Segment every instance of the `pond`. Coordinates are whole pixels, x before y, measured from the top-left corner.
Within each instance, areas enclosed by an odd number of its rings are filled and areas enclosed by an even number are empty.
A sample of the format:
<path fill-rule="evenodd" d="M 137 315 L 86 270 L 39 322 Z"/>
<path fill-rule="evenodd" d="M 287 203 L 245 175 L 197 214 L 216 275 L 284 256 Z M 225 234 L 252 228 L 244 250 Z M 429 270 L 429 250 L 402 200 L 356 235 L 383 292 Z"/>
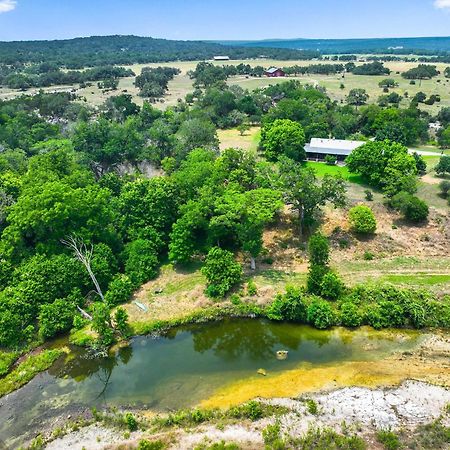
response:
<path fill-rule="evenodd" d="M 24 437 L 36 432 L 50 419 L 71 414 L 90 407 L 123 406 L 165 411 L 194 406 L 211 396 L 218 390 L 240 380 L 266 378 L 256 373 L 261 368 L 267 372 L 267 378 L 300 367 L 324 367 L 350 361 L 373 361 L 388 356 L 394 352 L 411 350 L 421 341 L 420 334 L 411 331 L 379 332 L 367 329 L 352 331 L 339 328 L 327 331 L 321 331 L 302 325 L 269 322 L 264 320 L 234 319 L 215 323 L 191 325 L 174 329 L 160 337 L 145 336 L 132 339 L 129 346 L 118 349 L 114 354 L 106 358 L 90 359 L 84 350 L 74 349 L 68 358 L 59 361 L 47 372 L 40 374 L 24 387 L 0 400 L 0 438 L 9 444 L 19 445 Z M 289 351 L 287 359 L 279 360 L 276 353 L 281 350 Z"/>

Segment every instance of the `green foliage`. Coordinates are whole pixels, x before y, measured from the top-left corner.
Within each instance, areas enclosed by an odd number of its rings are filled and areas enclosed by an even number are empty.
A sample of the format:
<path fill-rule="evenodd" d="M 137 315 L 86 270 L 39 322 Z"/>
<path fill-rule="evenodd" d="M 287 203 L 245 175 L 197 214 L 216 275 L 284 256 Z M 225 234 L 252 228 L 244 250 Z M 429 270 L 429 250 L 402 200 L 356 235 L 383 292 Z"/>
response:
<path fill-rule="evenodd" d="M 133 292 L 134 288 L 133 283 L 127 275 L 121 274 L 116 274 L 108 286 L 108 290 L 105 295 L 105 302 L 111 307 L 127 302 L 130 298 Z"/>
<path fill-rule="evenodd" d="M 162 450 L 166 447 L 164 443 L 159 440 L 155 441 L 151 441 L 144 439 L 143 439 L 139 441 L 138 445 L 137 450 Z"/>
<path fill-rule="evenodd" d="M 258 293 L 256 283 L 255 285 L 254 281 L 250 280 L 247 284 L 247 295 L 252 296 L 256 296 L 257 294 Z"/>
<path fill-rule="evenodd" d="M 313 415 L 317 415 L 318 413 L 318 405 L 316 401 L 312 399 L 307 399 L 303 400 L 305 401 L 308 413 L 312 414 Z"/>
<path fill-rule="evenodd" d="M 321 284 L 321 296 L 327 299 L 332 300 L 336 300 L 341 297 L 345 289 L 344 284 L 340 278 L 336 273 L 330 271 L 323 276 Z"/>
<path fill-rule="evenodd" d="M 316 328 L 321 329 L 326 329 L 332 327 L 335 323 L 335 314 L 330 304 L 326 301 L 319 298 L 313 298 L 307 309 L 307 322 Z"/>
<path fill-rule="evenodd" d="M 301 125 L 288 119 L 278 119 L 273 122 L 263 127 L 261 134 L 261 145 L 265 152 L 266 158 L 270 160 L 277 160 L 282 154 L 296 161 L 303 161 L 306 157 L 304 146 L 306 141 L 304 132 Z"/>
<path fill-rule="evenodd" d="M 286 446 L 281 438 L 280 428 L 280 424 L 277 422 L 271 426 L 270 424 L 265 427 L 262 432 L 262 436 L 264 441 L 265 447 L 266 450 L 285 450 Z"/>
<path fill-rule="evenodd" d="M 108 346 L 113 342 L 114 338 L 111 322 L 110 312 L 108 307 L 105 303 L 101 302 L 96 302 L 92 307 L 92 315 L 93 319 L 92 324 L 92 328 L 97 332 L 99 336 L 99 340 L 102 345 Z"/>
<path fill-rule="evenodd" d="M 127 245 L 125 250 L 126 256 L 125 271 L 131 281 L 135 287 L 157 276 L 158 258 L 157 251 L 153 242 L 146 239 L 137 239 Z"/>
<path fill-rule="evenodd" d="M 360 106 L 366 104 L 366 103 L 369 98 L 369 96 L 365 90 L 366 89 L 355 88 L 357 89 L 351 89 L 347 97 L 346 96 L 346 100 L 349 105 Z"/>
<path fill-rule="evenodd" d="M 366 143 L 353 151 L 346 160 L 347 166 L 351 172 L 360 174 L 371 186 L 383 188 L 386 194 L 390 196 L 394 195 L 405 187 L 406 183 L 409 183 L 409 177 L 415 177 L 417 170 L 416 163 L 414 157 L 408 154 L 408 149 L 404 145 L 389 141 L 375 141 Z"/>
<path fill-rule="evenodd" d="M 260 403 L 256 401 L 249 401 L 249 402 L 239 406 L 229 409 L 229 415 L 237 419 L 249 419 L 253 421 L 257 421 L 263 417 L 264 413 L 263 409 Z"/>
<path fill-rule="evenodd" d="M 364 191 L 365 193 L 365 199 L 368 201 L 373 201 L 373 192 L 370 190 L 366 190 Z"/>
<path fill-rule="evenodd" d="M 402 448 L 402 446 L 399 438 L 398 435 L 391 431 L 385 430 L 379 430 L 376 434 L 377 441 L 381 443 L 386 450 L 397 450 L 401 448 Z"/>
<path fill-rule="evenodd" d="M 311 236 L 308 242 L 308 249 L 310 265 L 316 265 L 327 266 L 329 262 L 330 256 L 329 252 L 330 252 L 328 239 L 324 235 L 320 233 L 316 233 Z"/>
<path fill-rule="evenodd" d="M 124 417 L 124 420 L 130 432 L 131 431 L 132 432 L 137 430 L 138 428 L 138 423 L 135 417 L 132 413 L 126 413 Z"/>
<path fill-rule="evenodd" d="M 339 434 L 330 429 L 320 429 L 310 428 L 304 437 L 301 438 L 296 441 L 296 448 L 300 450 L 308 450 L 312 449 L 317 450 L 365 450 L 367 447 L 364 441 L 356 435 L 348 436 Z"/>
<path fill-rule="evenodd" d="M 240 282 L 242 274 L 242 268 L 240 264 L 235 261 L 233 253 L 226 250 L 221 249 L 217 247 L 213 247 L 208 253 L 202 271 L 207 280 L 207 294 L 212 297 L 224 297 L 230 290 L 233 286 Z"/>
<path fill-rule="evenodd" d="M 40 353 L 28 356 L 25 360 L 3 378 L 0 387 L 0 397 L 1 397 L 19 388 L 27 383 L 34 378 L 36 374 L 47 369 L 52 366 L 55 361 L 63 354 L 63 350 L 55 349 L 53 350 L 44 350 Z"/>
<path fill-rule="evenodd" d="M 332 155 L 326 155 L 324 160 L 326 164 L 334 166 L 336 164 L 337 160 L 336 156 Z"/>
<path fill-rule="evenodd" d="M 340 316 L 341 324 L 346 327 L 353 328 L 359 327 L 362 323 L 363 319 L 360 313 L 357 305 L 352 302 L 348 301 L 344 301 L 340 306 Z"/>
<path fill-rule="evenodd" d="M 42 337 L 49 338 L 61 333 L 69 330 L 72 326 L 75 313 L 75 303 L 73 297 L 68 297 L 70 298 L 56 300 L 50 304 L 45 304 L 41 306 L 38 318 L 39 322 L 39 332 Z"/>
<path fill-rule="evenodd" d="M 428 205 L 422 200 L 417 197 L 410 194 L 406 192 L 400 192 L 391 198 L 389 203 L 391 207 L 399 211 L 404 215 L 405 219 L 414 223 L 419 223 L 424 221 L 428 218 L 429 210 Z"/>
<path fill-rule="evenodd" d="M 349 214 L 349 220 L 351 229 L 355 232 L 361 234 L 372 234 L 376 231 L 377 223 L 374 215 L 372 211 L 368 206 L 363 205 L 359 205 L 350 209 Z"/>
<path fill-rule="evenodd" d="M 308 272 L 307 279 L 307 291 L 312 294 L 321 295 L 322 291 L 322 284 L 324 277 L 331 270 L 327 266 L 319 265 L 311 265 Z"/>
<path fill-rule="evenodd" d="M 450 156 L 446 155 L 442 155 L 444 156 L 441 156 L 438 164 L 435 168 L 436 174 L 441 176 L 450 174 Z"/>
<path fill-rule="evenodd" d="M 194 450 L 240 450 L 240 448 L 238 445 L 231 443 L 227 443 L 224 441 L 220 441 L 220 442 L 209 445 L 205 444 L 201 444 L 195 447 Z"/>
<path fill-rule="evenodd" d="M 306 305 L 304 301 L 304 295 L 300 290 L 290 286 L 287 286 L 285 294 L 277 294 L 274 300 L 268 308 L 266 312 L 267 316 L 270 320 L 282 321 L 283 320 L 302 323 L 305 323 L 306 319 Z"/>
<path fill-rule="evenodd" d="M 116 310 L 114 316 L 115 328 L 118 330 L 123 337 L 127 337 L 129 333 L 128 318 L 128 314 L 124 308 L 120 307 Z"/>

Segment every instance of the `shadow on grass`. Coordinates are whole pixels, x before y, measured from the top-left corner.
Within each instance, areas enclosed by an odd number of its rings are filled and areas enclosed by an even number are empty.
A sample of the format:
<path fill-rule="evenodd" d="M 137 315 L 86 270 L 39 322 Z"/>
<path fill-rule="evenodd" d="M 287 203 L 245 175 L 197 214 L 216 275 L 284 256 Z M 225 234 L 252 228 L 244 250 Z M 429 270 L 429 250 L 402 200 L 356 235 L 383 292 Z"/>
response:
<path fill-rule="evenodd" d="M 265 279 L 265 280 L 269 280 L 275 282 L 280 282 L 285 280 L 287 275 L 283 272 L 278 270 L 272 269 L 267 269 L 260 272 L 259 275 Z"/>

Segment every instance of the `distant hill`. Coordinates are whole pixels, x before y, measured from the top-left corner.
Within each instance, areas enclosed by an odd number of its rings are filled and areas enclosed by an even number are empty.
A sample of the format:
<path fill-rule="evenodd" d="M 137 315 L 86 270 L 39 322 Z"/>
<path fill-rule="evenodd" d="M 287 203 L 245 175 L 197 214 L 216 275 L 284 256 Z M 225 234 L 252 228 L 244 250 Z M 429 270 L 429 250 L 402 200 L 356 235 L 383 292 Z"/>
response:
<path fill-rule="evenodd" d="M 420 38 L 393 38 L 371 39 L 295 39 L 287 40 L 279 39 L 255 41 L 215 41 L 221 44 L 248 47 L 264 47 L 290 49 L 312 50 L 321 52 L 323 54 L 364 53 L 403 54 L 408 53 L 429 55 L 428 54 L 438 55 L 444 53 L 450 52 L 450 37 L 424 37 Z"/>
<path fill-rule="evenodd" d="M 241 46 L 231 45 L 224 45 L 219 43 L 195 41 L 179 41 L 133 36 L 102 36 L 98 37 L 77 38 L 67 40 L 0 42 L 0 63 L 12 65 L 24 63 L 51 63 L 73 69 L 111 64 L 155 63 L 182 60 L 198 60 L 209 59 L 217 55 L 226 55 L 233 59 L 242 59 L 255 58 L 261 55 L 261 48 L 248 45 Z M 264 56 L 276 59 L 309 59 L 319 56 L 318 52 L 309 50 L 301 51 L 290 48 L 277 48 L 264 49 Z"/>

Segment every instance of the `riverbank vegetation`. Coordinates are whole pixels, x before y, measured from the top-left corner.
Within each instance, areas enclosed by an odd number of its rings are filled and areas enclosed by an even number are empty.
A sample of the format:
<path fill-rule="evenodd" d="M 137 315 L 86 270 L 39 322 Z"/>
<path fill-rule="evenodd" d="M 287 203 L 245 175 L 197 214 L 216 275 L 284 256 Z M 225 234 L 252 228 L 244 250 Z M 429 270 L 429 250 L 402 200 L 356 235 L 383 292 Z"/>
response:
<path fill-rule="evenodd" d="M 98 350 L 135 333 L 149 332 L 187 321 L 230 314 L 266 316 L 273 320 L 290 320 L 324 329 L 337 325 L 353 327 L 366 324 L 376 327 L 449 327 L 449 297 L 391 286 L 348 286 L 330 263 L 329 241 L 343 248 L 352 240 L 361 241 L 381 228 L 377 207 L 396 218 L 397 210 L 404 214 L 403 233 L 408 237 L 417 225 L 423 227 L 430 215 L 429 207 L 414 195 L 418 188 L 418 174 L 426 169 L 423 158 L 410 156 L 405 145 L 429 140 L 428 124 L 433 118 L 419 110 L 415 101 L 406 108 L 342 105 L 332 101 L 324 90 L 290 80 L 255 92 L 229 86 L 207 64 L 196 68 L 197 89 L 190 98 L 163 112 L 146 103 L 141 108 L 127 95 L 117 95 L 95 110 L 72 94 L 40 94 L 0 102 L 0 225 L 1 237 L 0 346 L 13 352 L 72 331 L 72 343 L 95 345 Z M 181 273 L 196 264 L 201 267 L 196 293 L 212 308 L 187 309 L 184 315 L 136 321 L 133 307 L 144 317 L 152 305 L 136 300 L 132 295 L 152 279 L 158 279 L 162 264 L 169 263 Z M 267 233 L 287 225 L 292 241 L 281 244 L 294 251 L 304 248 L 310 240 L 309 271 L 303 279 L 282 285 L 258 304 L 258 286 L 251 279 L 278 261 L 267 251 Z M 376 193 L 376 207 L 356 205 L 365 201 L 361 190 L 349 201 L 349 192 L 360 187 L 341 177 L 334 164 L 320 167 L 305 163 L 304 144 L 312 137 L 326 137 L 331 134 L 337 138 L 373 139 L 352 154 L 345 170 Z M 259 151 L 247 152 L 233 147 L 221 151 L 216 128 L 228 128 L 250 123 L 262 125 Z M 144 95 L 165 89 L 175 70 L 148 70 L 137 79 Z M 354 208 L 348 217 L 353 224 L 348 235 L 336 227 L 325 234 L 313 234 L 323 223 L 325 214 L 346 214 L 350 202 Z M 445 233 L 445 216 L 435 216 L 436 235 Z M 322 246 L 320 258 L 311 248 L 318 236 Z M 15 353 L 3 358 L 6 373 Z M 444 108 L 438 117 L 445 119 L 448 113 Z"/>

